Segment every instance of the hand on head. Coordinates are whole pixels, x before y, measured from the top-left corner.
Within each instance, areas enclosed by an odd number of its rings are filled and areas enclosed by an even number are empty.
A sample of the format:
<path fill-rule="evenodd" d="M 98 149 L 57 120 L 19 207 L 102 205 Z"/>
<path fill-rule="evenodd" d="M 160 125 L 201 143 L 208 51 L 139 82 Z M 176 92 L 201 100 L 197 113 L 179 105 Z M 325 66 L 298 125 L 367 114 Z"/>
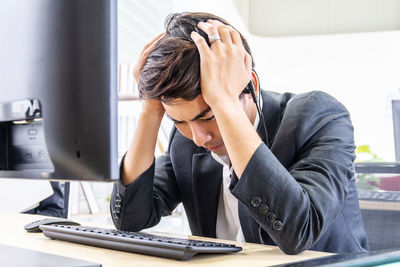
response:
<path fill-rule="evenodd" d="M 161 38 L 165 36 L 165 31 L 154 38 L 148 43 L 145 45 L 134 67 L 133 71 L 133 75 L 135 79 L 137 84 L 139 84 L 139 82 L 142 70 L 147 60 L 150 53 L 155 46 Z M 163 106 L 159 100 L 153 99 L 143 99 L 142 104 L 142 109 L 143 111 L 152 113 L 156 113 L 160 116 L 163 116 L 165 110 Z"/>
<path fill-rule="evenodd" d="M 204 99 L 210 107 L 223 101 L 237 100 L 239 95 L 251 79 L 252 61 L 251 57 L 247 52 L 244 47 L 239 33 L 229 25 L 226 25 L 217 20 L 207 20 L 207 22 L 199 22 L 198 27 L 208 35 L 211 45 L 209 46 L 204 38 L 196 32 L 192 32 L 191 36 L 199 51 L 200 55 L 200 79 L 202 94 Z"/>
<path fill-rule="evenodd" d="M 150 53 L 155 46 L 161 38 L 165 36 L 165 32 L 159 34 L 148 43 L 146 44 L 141 52 L 137 61 L 134 67 L 133 71 L 133 75 L 138 85 L 140 78 L 143 67 L 145 64 Z"/>

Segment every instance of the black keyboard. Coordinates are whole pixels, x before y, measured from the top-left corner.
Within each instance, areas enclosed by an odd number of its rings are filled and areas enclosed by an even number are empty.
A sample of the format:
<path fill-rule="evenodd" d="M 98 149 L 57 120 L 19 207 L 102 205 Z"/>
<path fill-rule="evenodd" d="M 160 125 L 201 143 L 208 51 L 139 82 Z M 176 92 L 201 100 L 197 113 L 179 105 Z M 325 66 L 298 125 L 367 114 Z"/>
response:
<path fill-rule="evenodd" d="M 141 232 L 133 232 L 83 226 L 56 225 L 41 225 L 40 228 L 46 236 L 52 239 L 56 239 L 88 245 L 124 251 L 180 260 L 188 260 L 198 253 L 228 253 L 241 251 L 243 249 L 234 245 L 221 243 L 200 241 L 198 240 L 176 238 L 154 235 Z"/>

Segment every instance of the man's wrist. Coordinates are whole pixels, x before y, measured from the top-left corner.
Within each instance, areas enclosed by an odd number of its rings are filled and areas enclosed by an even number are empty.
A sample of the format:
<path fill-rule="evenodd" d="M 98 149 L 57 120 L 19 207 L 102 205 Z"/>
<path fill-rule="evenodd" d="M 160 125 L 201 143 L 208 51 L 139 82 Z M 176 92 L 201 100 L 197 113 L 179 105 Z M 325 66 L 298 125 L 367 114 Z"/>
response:
<path fill-rule="evenodd" d="M 212 109 L 215 115 L 215 113 L 226 112 L 231 112 L 235 110 L 242 110 L 242 106 L 239 99 L 240 98 L 234 99 L 227 97 L 220 100 L 218 100 L 212 103 L 211 106 L 209 103 L 211 109 Z"/>
<path fill-rule="evenodd" d="M 142 109 L 142 110 L 139 115 L 139 119 L 141 120 L 142 119 L 147 121 L 152 120 L 150 121 L 155 121 L 160 122 L 162 119 L 164 115 L 164 112 L 158 112 L 154 110 L 148 110 Z"/>

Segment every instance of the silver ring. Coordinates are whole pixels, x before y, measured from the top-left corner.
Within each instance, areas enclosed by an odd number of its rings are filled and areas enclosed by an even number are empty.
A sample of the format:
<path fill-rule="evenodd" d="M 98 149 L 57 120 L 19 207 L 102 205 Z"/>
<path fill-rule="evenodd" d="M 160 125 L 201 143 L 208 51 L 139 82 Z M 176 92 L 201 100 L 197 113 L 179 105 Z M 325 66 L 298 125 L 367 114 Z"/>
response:
<path fill-rule="evenodd" d="M 209 36 L 209 41 L 211 45 L 214 41 L 219 40 L 221 39 L 219 35 L 218 34 L 214 34 L 214 35 Z"/>

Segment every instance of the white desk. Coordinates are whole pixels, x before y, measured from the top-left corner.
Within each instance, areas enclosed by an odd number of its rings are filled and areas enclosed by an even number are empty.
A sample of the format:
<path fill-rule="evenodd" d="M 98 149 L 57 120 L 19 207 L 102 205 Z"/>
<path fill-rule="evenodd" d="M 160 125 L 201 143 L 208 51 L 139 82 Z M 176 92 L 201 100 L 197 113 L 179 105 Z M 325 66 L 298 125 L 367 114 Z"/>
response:
<path fill-rule="evenodd" d="M 330 255 L 329 253 L 306 251 L 298 255 L 287 255 L 280 251 L 279 247 L 247 243 L 243 243 L 231 241 L 224 241 L 243 247 L 242 251 L 238 253 L 221 255 L 202 255 L 196 256 L 190 260 L 183 262 L 175 260 L 124 252 L 101 248 L 82 245 L 63 241 L 53 240 L 46 237 L 41 233 L 29 233 L 24 230 L 24 225 L 28 223 L 45 217 L 34 215 L 0 213 L 1 218 L 0 223 L 0 243 L 7 245 L 34 250 L 67 257 L 75 258 L 87 261 L 99 263 L 106 267 L 113 266 L 173 266 L 191 265 L 202 266 L 238 266 L 242 267 L 247 266 L 267 266 L 303 260 Z M 91 223 L 78 222 L 85 225 L 105 227 Z M 197 239 L 216 241 L 215 239 L 203 238 Z"/>

